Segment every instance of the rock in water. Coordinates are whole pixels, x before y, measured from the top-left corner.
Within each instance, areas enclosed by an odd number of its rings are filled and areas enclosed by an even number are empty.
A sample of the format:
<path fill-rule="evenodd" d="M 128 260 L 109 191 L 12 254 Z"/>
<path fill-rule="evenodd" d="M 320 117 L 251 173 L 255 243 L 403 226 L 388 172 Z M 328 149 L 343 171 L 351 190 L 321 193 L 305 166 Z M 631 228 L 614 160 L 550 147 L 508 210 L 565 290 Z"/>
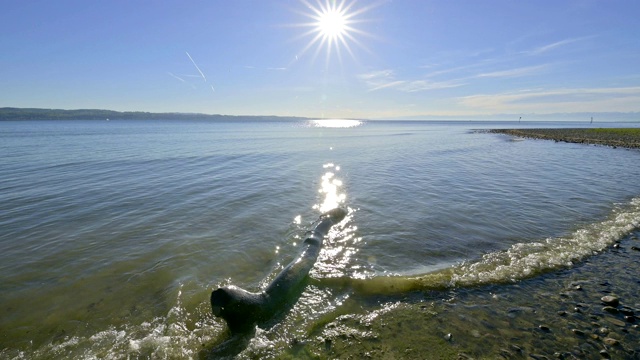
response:
<path fill-rule="evenodd" d="M 614 307 L 619 305 L 619 300 L 617 297 L 608 295 L 602 297 L 601 300 L 605 305 L 613 306 Z"/>

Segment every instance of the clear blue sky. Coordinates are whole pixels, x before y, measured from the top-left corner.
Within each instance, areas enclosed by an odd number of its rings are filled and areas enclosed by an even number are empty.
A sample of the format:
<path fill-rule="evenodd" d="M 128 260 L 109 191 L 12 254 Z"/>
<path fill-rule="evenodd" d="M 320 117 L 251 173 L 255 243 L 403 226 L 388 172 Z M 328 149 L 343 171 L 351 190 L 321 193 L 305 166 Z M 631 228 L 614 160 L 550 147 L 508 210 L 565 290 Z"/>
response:
<path fill-rule="evenodd" d="M 358 118 L 471 117 L 475 115 L 592 112 L 640 112 L 640 1 L 636 0 L 485 0 L 319 1 L 315 0 L 151 1 L 70 1 L 0 0 L 0 107 L 91 108 L 161 112 L 193 112 L 241 115 L 285 115 Z M 324 8 L 343 10 L 343 28 L 322 33 L 318 25 Z M 343 39 L 329 37 L 336 30 Z"/>

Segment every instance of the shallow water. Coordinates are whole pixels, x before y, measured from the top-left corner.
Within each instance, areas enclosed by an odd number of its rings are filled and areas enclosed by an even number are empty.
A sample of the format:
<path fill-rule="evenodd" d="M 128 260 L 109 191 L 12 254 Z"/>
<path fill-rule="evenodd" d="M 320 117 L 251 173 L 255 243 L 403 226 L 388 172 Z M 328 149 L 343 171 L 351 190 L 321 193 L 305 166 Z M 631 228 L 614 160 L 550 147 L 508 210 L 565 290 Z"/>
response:
<path fill-rule="evenodd" d="M 212 318 L 208 301 L 210 291 L 220 285 L 233 284 L 257 291 L 296 255 L 305 231 L 321 212 L 338 204 L 349 208 L 350 216 L 331 233 L 299 301 L 267 329 L 259 329 L 249 343 L 232 349 L 242 357 L 287 357 L 339 317 L 375 316 L 387 308 L 383 299 L 410 297 L 448 297 L 460 289 L 511 284 L 576 266 L 622 239 L 640 225 L 639 151 L 531 140 L 512 142 L 510 137 L 471 131 L 480 128 L 527 126 L 562 126 L 567 124 L 443 123 L 417 122 L 292 122 L 66 121 L 0 122 L 2 153 L 0 161 L 0 346 L 3 358 L 204 357 L 227 337 L 223 321 Z M 502 292 L 517 294 L 515 285 L 507 285 Z"/>

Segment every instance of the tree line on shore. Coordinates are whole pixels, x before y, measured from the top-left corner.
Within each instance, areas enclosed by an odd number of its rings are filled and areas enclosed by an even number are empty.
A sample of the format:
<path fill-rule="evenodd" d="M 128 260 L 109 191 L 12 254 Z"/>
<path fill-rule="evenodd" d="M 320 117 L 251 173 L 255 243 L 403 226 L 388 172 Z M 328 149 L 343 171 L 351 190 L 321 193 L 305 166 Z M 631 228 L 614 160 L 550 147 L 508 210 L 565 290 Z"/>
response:
<path fill-rule="evenodd" d="M 265 116 L 240 116 L 213 114 L 189 113 L 158 113 L 131 111 L 122 112 L 109 110 L 91 109 L 64 110 L 60 109 L 20 108 L 4 107 L 0 109 L 0 121 L 35 120 L 220 120 L 244 120 L 242 119 L 279 121 L 288 120 L 300 120 L 305 118 L 295 117 Z"/>

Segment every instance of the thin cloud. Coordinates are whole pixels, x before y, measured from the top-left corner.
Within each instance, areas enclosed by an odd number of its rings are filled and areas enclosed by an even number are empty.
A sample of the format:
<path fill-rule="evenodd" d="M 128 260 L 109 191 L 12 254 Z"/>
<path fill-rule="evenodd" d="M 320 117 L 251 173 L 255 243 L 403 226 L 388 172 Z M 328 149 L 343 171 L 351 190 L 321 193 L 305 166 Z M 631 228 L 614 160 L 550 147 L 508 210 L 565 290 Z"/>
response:
<path fill-rule="evenodd" d="M 361 74 L 358 76 L 369 88 L 369 92 L 392 88 L 404 92 L 413 92 L 433 90 L 456 87 L 464 85 L 464 84 L 457 80 L 436 82 L 421 79 L 417 80 L 400 80 L 396 79 L 395 74 L 393 70 L 379 70 Z"/>
<path fill-rule="evenodd" d="M 394 74 L 393 70 L 387 70 L 378 70 L 358 75 L 358 77 L 364 80 L 368 80 L 380 78 L 386 78 L 394 76 Z"/>
<path fill-rule="evenodd" d="M 570 44 L 590 38 L 591 36 L 586 37 L 572 38 L 562 40 L 538 47 L 528 51 L 524 51 L 521 53 L 528 55 L 538 55 L 560 48 Z"/>
<path fill-rule="evenodd" d="M 459 98 L 460 104 L 476 110 L 489 110 L 495 113 L 504 111 L 519 112 L 560 112 L 607 111 L 640 111 L 640 87 L 612 87 L 610 88 L 584 88 L 562 89 L 527 91 L 521 91 L 497 94 L 482 94 L 463 97 Z"/>
<path fill-rule="evenodd" d="M 381 82 L 379 83 L 368 90 L 369 91 L 375 91 L 387 88 L 393 88 L 397 87 L 406 83 L 405 81 L 401 81 Z"/>
<path fill-rule="evenodd" d="M 539 65 L 512 69 L 492 72 L 478 74 L 476 77 L 483 78 L 509 78 L 527 76 L 539 74 L 541 69 L 542 71 L 548 67 L 547 63 L 542 65 Z"/>
<path fill-rule="evenodd" d="M 404 84 L 400 87 L 401 90 L 407 92 L 413 92 L 433 90 L 460 87 L 466 84 L 455 80 L 451 81 L 447 81 L 435 82 L 423 80 L 417 80 L 415 81 L 411 81 Z"/>

